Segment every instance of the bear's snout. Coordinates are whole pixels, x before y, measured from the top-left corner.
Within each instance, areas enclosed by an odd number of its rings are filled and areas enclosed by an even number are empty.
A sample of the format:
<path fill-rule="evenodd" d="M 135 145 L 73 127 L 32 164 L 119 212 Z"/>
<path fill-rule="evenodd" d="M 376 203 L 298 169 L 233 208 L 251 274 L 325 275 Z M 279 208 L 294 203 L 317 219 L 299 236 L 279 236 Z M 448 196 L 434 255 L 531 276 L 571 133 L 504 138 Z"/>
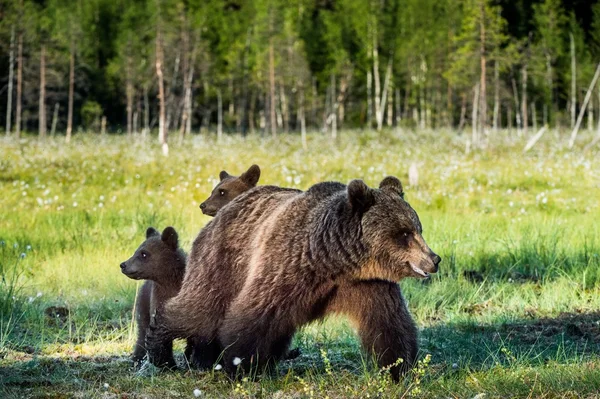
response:
<path fill-rule="evenodd" d="M 127 266 L 125 262 L 122 262 L 120 265 L 121 270 L 125 270 L 125 269 Z"/>
<path fill-rule="evenodd" d="M 201 206 L 199 206 L 202 211 L 204 211 L 206 207 L 206 203 L 204 202 L 199 205 Z"/>
<path fill-rule="evenodd" d="M 435 268 L 435 272 L 437 272 L 439 268 L 439 264 L 440 264 L 442 260 L 440 256 L 436 254 L 433 254 L 433 255 L 431 258 Z"/>

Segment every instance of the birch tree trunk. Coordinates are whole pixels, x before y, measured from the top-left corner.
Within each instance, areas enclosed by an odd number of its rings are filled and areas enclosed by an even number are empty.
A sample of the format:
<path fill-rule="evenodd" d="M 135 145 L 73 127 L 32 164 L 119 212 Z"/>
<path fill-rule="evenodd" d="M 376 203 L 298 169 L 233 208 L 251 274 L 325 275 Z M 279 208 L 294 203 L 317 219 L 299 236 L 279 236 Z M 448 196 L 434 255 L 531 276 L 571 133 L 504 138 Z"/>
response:
<path fill-rule="evenodd" d="M 126 102 L 127 124 L 127 135 L 131 136 L 133 129 L 133 98 L 134 92 L 132 80 L 131 63 L 131 58 L 128 53 L 126 64 Z"/>
<path fill-rule="evenodd" d="M 300 122 L 301 136 L 302 145 L 304 150 L 308 149 L 307 148 L 306 125 L 305 120 L 304 91 L 303 84 L 299 84 L 299 95 L 298 114 L 298 118 Z"/>
<path fill-rule="evenodd" d="M 583 118 L 584 112 L 586 108 L 591 97 L 591 94 L 593 90 L 600 75 L 600 62 L 597 66 L 596 70 L 591 83 L 587 91 L 575 125 L 573 129 L 569 143 L 569 148 L 573 148 L 577 135 L 579 128 Z"/>
<path fill-rule="evenodd" d="M 391 127 L 393 123 L 393 98 L 392 89 L 388 90 L 387 101 L 387 127 Z"/>
<path fill-rule="evenodd" d="M 14 73 L 14 68 L 15 58 L 14 54 L 15 36 L 15 29 L 14 24 L 11 28 L 11 34 L 9 56 L 9 78 L 8 82 L 7 103 L 6 123 L 5 132 L 6 136 L 10 135 L 12 127 L 12 105 Z"/>
<path fill-rule="evenodd" d="M 71 139 L 73 122 L 73 108 L 74 86 L 75 77 L 74 79 L 75 56 L 75 49 L 74 40 L 72 37 L 70 48 L 70 59 L 69 86 L 68 105 L 66 139 L 65 137 L 66 143 L 69 143 Z"/>
<path fill-rule="evenodd" d="M 39 104 L 39 134 L 40 138 L 46 138 L 46 129 L 47 125 L 46 114 L 45 98 L 46 94 L 45 91 L 46 81 L 45 77 L 46 69 L 45 65 L 46 49 L 45 45 L 42 45 L 40 52 L 40 81 Z"/>
<path fill-rule="evenodd" d="M 487 128 L 487 111 L 486 68 L 486 46 L 485 48 L 486 40 L 485 13 L 484 4 L 486 3 L 482 1 L 480 3 L 480 58 L 481 71 L 480 80 L 480 127 L 483 132 L 486 132 Z M 479 143 L 474 141 L 473 145 L 478 147 Z"/>
<path fill-rule="evenodd" d="M 55 135 L 57 122 L 58 118 L 59 109 L 60 105 L 58 102 L 56 102 L 54 108 L 51 130 L 50 135 L 53 136 Z"/>
<path fill-rule="evenodd" d="M 373 48 L 372 52 L 373 64 L 374 93 L 375 104 L 375 115 L 377 126 L 378 131 L 381 129 L 380 124 L 380 119 L 379 117 L 381 109 L 381 92 L 379 70 L 378 46 L 377 39 L 377 34 L 376 30 L 373 34 Z"/>
<path fill-rule="evenodd" d="M 275 77 L 274 54 L 274 50 L 273 39 L 271 36 L 269 39 L 269 95 L 270 117 L 270 125 L 272 137 L 276 138 L 277 134 L 277 130 L 276 125 L 277 125 L 276 116 L 276 110 L 275 87 Z"/>
<path fill-rule="evenodd" d="M 217 137 L 219 144 L 222 140 L 223 117 L 222 96 L 221 89 L 219 88 L 217 91 L 217 124 Z"/>
<path fill-rule="evenodd" d="M 165 99 L 164 80 L 162 67 L 163 59 L 162 31 L 160 11 L 160 1 L 157 0 L 158 18 L 157 25 L 156 48 L 156 55 L 155 66 L 158 83 L 159 115 L 159 127 L 158 138 L 163 150 L 163 155 L 168 156 L 168 150 L 165 111 Z"/>
<path fill-rule="evenodd" d="M 479 137 L 478 126 L 479 119 L 478 118 L 478 104 L 480 104 L 479 100 L 480 94 L 480 83 L 478 82 L 475 86 L 474 91 L 474 95 L 472 111 L 472 142 L 474 147 L 478 146 Z"/>
<path fill-rule="evenodd" d="M 17 52 L 17 81 L 16 106 L 15 129 L 15 135 L 18 140 L 20 138 L 21 124 L 22 91 L 22 87 L 23 83 L 22 81 L 23 67 L 23 34 L 22 29 L 23 28 L 19 27 L 18 37 Z M 21 2 L 21 10 L 22 8 L 22 0 Z"/>
<path fill-rule="evenodd" d="M 142 131 L 142 137 L 147 137 L 145 136 L 149 133 L 150 113 L 149 102 L 148 93 L 148 89 L 147 84 L 144 84 L 143 89 L 144 114 L 144 127 Z"/>
<path fill-rule="evenodd" d="M 519 138 L 521 135 L 521 128 L 520 107 L 518 94 L 518 91 L 515 79 L 514 80 L 514 76 L 511 80 L 515 105 L 515 113 L 517 128 Z"/>
<path fill-rule="evenodd" d="M 523 129 L 523 134 L 527 134 L 529 124 L 528 120 L 527 97 L 527 85 L 528 77 L 527 64 L 525 64 L 522 69 L 522 99 L 521 103 L 522 107 Z"/>
<path fill-rule="evenodd" d="M 500 114 L 500 110 L 499 77 L 499 72 L 498 63 L 496 59 L 494 62 L 494 99 L 493 122 L 493 130 L 497 132 L 499 125 L 498 121 Z"/>
<path fill-rule="evenodd" d="M 467 97 L 466 93 L 463 93 L 461 97 L 461 109 L 459 122 L 458 129 L 460 131 L 463 129 L 466 122 L 467 101 Z"/>
<path fill-rule="evenodd" d="M 571 128 L 575 127 L 576 117 L 576 92 L 577 88 L 576 75 L 576 58 L 574 38 L 572 33 L 570 33 L 570 42 L 571 64 L 571 99 L 570 103 L 571 119 Z"/>
<path fill-rule="evenodd" d="M 391 78 L 392 66 L 392 57 L 390 56 L 386 70 L 383 92 L 381 94 L 381 98 L 377 102 L 378 98 L 376 93 L 376 106 L 377 130 L 381 131 L 383 123 L 383 112 L 386 106 L 387 96 L 388 91 Z"/>
<path fill-rule="evenodd" d="M 371 70 L 367 71 L 367 127 L 370 129 L 372 126 L 372 115 L 373 107 L 372 86 L 372 75 Z"/>
<path fill-rule="evenodd" d="M 336 141 L 337 137 L 337 111 L 338 105 L 336 93 L 336 78 L 334 72 L 331 75 L 331 92 L 330 96 L 331 102 L 330 113 L 328 119 L 330 120 L 332 129 L 331 130 L 331 138 Z"/>
<path fill-rule="evenodd" d="M 395 92 L 395 124 L 396 126 L 400 126 L 402 118 L 401 111 L 401 98 L 400 89 L 396 87 Z"/>

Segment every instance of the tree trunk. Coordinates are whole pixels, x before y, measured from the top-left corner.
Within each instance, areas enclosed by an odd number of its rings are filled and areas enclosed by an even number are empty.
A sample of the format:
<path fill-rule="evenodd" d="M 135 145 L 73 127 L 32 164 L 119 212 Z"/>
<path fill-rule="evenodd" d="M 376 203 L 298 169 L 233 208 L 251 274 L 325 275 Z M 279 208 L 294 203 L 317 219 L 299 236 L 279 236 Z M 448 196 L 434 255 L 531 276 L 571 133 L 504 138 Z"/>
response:
<path fill-rule="evenodd" d="M 396 126 L 400 126 L 402 117 L 401 114 L 401 96 L 400 89 L 396 87 L 395 92 L 395 124 Z"/>
<path fill-rule="evenodd" d="M 474 91 L 474 95 L 472 111 L 472 142 L 474 147 L 478 146 L 479 139 L 478 124 L 479 119 L 478 118 L 478 104 L 480 104 L 479 100 L 480 94 L 480 83 L 478 82 L 475 86 Z"/>
<path fill-rule="evenodd" d="M 55 105 L 53 114 L 51 130 L 50 135 L 53 136 L 55 135 L 57 122 L 58 118 L 59 108 L 60 106 L 58 102 L 56 102 Z"/>
<path fill-rule="evenodd" d="M 480 84 L 480 127 L 483 132 L 487 132 L 487 111 L 486 68 L 486 46 L 485 48 L 486 40 L 485 13 L 484 4 L 486 3 L 482 1 L 480 3 L 480 63 L 481 67 Z M 474 141 L 473 145 L 478 147 L 479 143 Z"/>
<path fill-rule="evenodd" d="M 22 97 L 22 87 L 23 83 L 22 79 L 23 71 L 23 34 L 22 29 L 23 28 L 19 27 L 18 37 L 17 52 L 17 82 L 16 105 L 15 130 L 15 135 L 18 140 L 20 138 L 21 126 L 21 119 Z M 21 10 L 22 8 L 22 0 L 21 2 Z"/>
<path fill-rule="evenodd" d="M 275 138 L 277 134 L 276 125 L 276 110 L 275 87 L 275 77 L 274 54 L 274 50 L 273 39 L 271 36 L 269 39 L 269 86 L 270 92 L 269 96 L 270 116 L 270 125 L 272 137 Z"/>
<path fill-rule="evenodd" d="M 173 113 L 177 111 L 174 110 L 176 101 L 175 100 L 175 95 L 174 91 L 177 86 L 177 80 L 180 67 L 180 52 L 178 49 L 175 59 L 173 70 L 170 81 L 168 79 L 167 82 L 169 83 L 168 88 L 168 92 L 165 105 L 166 111 L 165 127 L 165 131 L 168 132 L 171 128 L 173 119 L 177 122 L 177 116 L 173 117 Z M 176 128 L 176 126 L 173 127 Z"/>
<path fill-rule="evenodd" d="M 594 112 L 593 101 L 593 97 L 590 97 L 589 103 L 588 106 L 588 130 L 591 131 L 592 131 L 594 122 Z"/>
<path fill-rule="evenodd" d="M 307 148 L 306 127 L 305 119 L 304 92 L 303 84 L 299 84 L 299 95 L 298 114 L 298 118 L 300 122 L 301 135 L 302 145 L 304 150 L 308 149 Z"/>
<path fill-rule="evenodd" d="M 387 103 L 387 126 L 390 127 L 393 125 L 393 96 L 391 88 L 388 90 Z"/>
<path fill-rule="evenodd" d="M 381 130 L 380 123 L 381 103 L 381 92 L 379 70 L 378 47 L 377 38 L 377 34 L 375 31 L 373 34 L 373 47 L 372 51 L 373 65 L 374 92 L 375 106 L 375 114 L 377 126 L 377 131 Z"/>
<path fill-rule="evenodd" d="M 40 138 L 45 138 L 47 125 L 45 99 L 46 95 L 45 91 L 46 81 L 45 77 L 46 69 L 45 65 L 46 49 L 45 45 L 42 44 L 40 54 L 40 81 L 39 104 L 39 134 Z"/>
<path fill-rule="evenodd" d="M 373 106 L 372 83 L 372 75 L 371 70 L 367 71 L 367 126 L 369 129 L 372 128 L 372 118 Z"/>
<path fill-rule="evenodd" d="M 281 111 L 283 122 L 284 132 L 287 133 L 289 132 L 289 110 L 286 97 L 285 88 L 283 84 L 279 84 L 280 90 L 280 103 Z"/>
<path fill-rule="evenodd" d="M 162 146 L 164 155 L 168 155 L 167 133 L 165 109 L 165 94 L 163 72 L 162 68 L 163 58 L 162 31 L 160 15 L 160 2 L 157 0 L 157 7 L 159 10 L 159 16 L 157 24 L 156 51 L 156 57 L 155 64 L 158 83 L 159 115 L 159 129 L 158 136 L 159 142 Z"/>
<path fill-rule="evenodd" d="M 537 126 L 537 113 L 535 101 L 531 103 L 532 121 L 533 131 L 536 132 L 538 131 Z"/>
<path fill-rule="evenodd" d="M 134 90 L 132 80 L 131 61 L 131 57 L 128 53 L 126 64 L 126 102 L 127 124 L 127 135 L 131 136 L 133 129 L 133 102 Z"/>
<path fill-rule="evenodd" d="M 253 91 L 251 91 L 250 105 L 249 108 L 248 122 L 250 134 L 253 135 L 255 134 L 255 120 L 256 98 L 256 93 Z"/>
<path fill-rule="evenodd" d="M 336 93 L 336 78 L 334 72 L 331 75 L 331 85 L 330 104 L 331 102 L 330 113 L 328 118 L 331 123 L 331 138 L 336 141 L 337 137 L 337 111 L 338 105 Z"/>
<path fill-rule="evenodd" d="M 494 62 L 494 99 L 493 122 L 493 130 L 497 132 L 499 125 L 498 120 L 500 116 L 500 110 L 499 77 L 499 72 L 498 63 L 496 59 Z"/>
<path fill-rule="evenodd" d="M 101 135 L 105 135 L 106 133 L 106 116 L 103 115 L 101 118 Z"/>
<path fill-rule="evenodd" d="M 217 137 L 219 144 L 222 140 L 223 118 L 223 116 L 222 97 L 221 90 L 220 87 L 217 91 Z"/>
<path fill-rule="evenodd" d="M 390 56 L 386 70 L 383 92 L 381 93 L 381 97 L 379 103 L 376 97 L 376 107 L 377 129 L 379 131 L 381 131 L 383 123 L 383 112 L 386 106 L 387 95 L 389 88 L 391 78 L 392 68 L 392 57 Z"/>
<path fill-rule="evenodd" d="M 150 115 L 150 111 L 148 93 L 148 88 L 146 84 L 144 84 L 143 89 L 144 114 L 144 127 L 142 133 L 142 137 L 146 137 L 147 134 L 149 134 Z"/>
<path fill-rule="evenodd" d="M 507 126 L 508 124 L 509 134 L 512 130 L 513 126 L 512 112 L 512 108 L 510 104 L 508 104 L 507 111 Z"/>
<path fill-rule="evenodd" d="M 522 99 L 521 103 L 522 107 L 523 129 L 523 134 L 527 134 L 529 124 L 528 120 L 527 97 L 527 83 L 528 77 L 527 64 L 525 64 L 522 69 Z"/>
<path fill-rule="evenodd" d="M 75 79 L 74 75 L 75 61 L 75 47 L 74 40 L 72 37 L 70 48 L 70 58 L 69 81 L 68 109 L 67 120 L 66 143 L 69 143 L 71 139 L 73 123 L 73 107 L 74 87 Z"/>
<path fill-rule="evenodd" d="M 576 117 L 576 92 L 577 88 L 576 75 L 576 58 L 574 38 L 572 33 L 570 33 L 570 42 L 571 64 L 571 100 L 570 104 L 571 118 L 571 128 L 575 127 Z"/>
<path fill-rule="evenodd" d="M 466 122 L 467 101 L 467 97 L 466 93 L 463 93 L 461 97 L 462 97 L 461 104 L 461 109 L 459 122 L 458 129 L 460 132 L 463 129 Z"/>
<path fill-rule="evenodd" d="M 514 76 L 511 80 L 513 92 L 513 95 L 515 103 L 515 112 L 517 128 L 519 138 L 521 135 L 521 124 L 520 111 L 520 107 L 518 93 L 516 82 L 514 78 Z"/>
<path fill-rule="evenodd" d="M 576 139 L 579 128 L 583 118 L 584 112 L 591 97 L 591 94 L 595 86 L 597 81 L 600 74 L 600 62 L 597 67 L 590 86 L 587 91 L 575 125 L 572 132 L 569 144 L 569 148 L 573 147 Z"/>
<path fill-rule="evenodd" d="M 14 24 L 11 28 L 10 48 L 9 53 L 9 78 L 8 82 L 7 103 L 6 124 L 5 133 L 7 136 L 11 133 L 12 125 L 12 105 L 14 73 L 14 68 L 15 58 L 14 54 L 15 36 L 15 29 Z"/>

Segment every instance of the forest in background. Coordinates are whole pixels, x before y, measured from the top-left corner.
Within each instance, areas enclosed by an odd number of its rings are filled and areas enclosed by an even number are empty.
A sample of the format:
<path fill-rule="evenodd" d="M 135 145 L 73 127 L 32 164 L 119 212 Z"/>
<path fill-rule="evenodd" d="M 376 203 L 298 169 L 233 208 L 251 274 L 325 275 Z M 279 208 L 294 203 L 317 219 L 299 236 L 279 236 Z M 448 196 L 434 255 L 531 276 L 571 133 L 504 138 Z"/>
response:
<path fill-rule="evenodd" d="M 0 2 L 0 129 L 17 137 L 25 131 L 42 136 L 66 132 L 67 142 L 75 130 L 86 130 L 145 134 L 157 128 L 160 141 L 166 142 L 168 134 L 183 136 L 204 131 L 274 134 L 291 131 L 321 130 L 335 138 L 339 128 L 383 128 L 387 126 L 471 128 L 473 145 L 498 128 L 518 129 L 519 135 L 547 124 L 553 127 L 574 127 L 581 112 L 582 127 L 600 130 L 600 88 L 589 91 L 600 57 L 600 2 L 585 0 L 96 0 L 4 0 Z"/>

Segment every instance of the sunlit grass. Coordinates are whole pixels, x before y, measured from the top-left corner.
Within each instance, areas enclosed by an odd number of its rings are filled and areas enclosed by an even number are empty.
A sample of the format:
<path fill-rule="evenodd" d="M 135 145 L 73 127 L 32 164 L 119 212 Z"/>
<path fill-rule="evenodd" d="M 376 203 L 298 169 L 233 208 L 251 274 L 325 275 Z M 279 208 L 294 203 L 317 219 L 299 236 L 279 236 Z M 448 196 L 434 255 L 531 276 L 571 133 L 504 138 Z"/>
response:
<path fill-rule="evenodd" d="M 317 133 L 309 135 L 309 150 L 302 150 L 298 135 L 281 136 L 276 142 L 268 138 L 228 136 L 219 144 L 212 137 L 194 136 L 181 146 L 172 143 L 170 158 L 163 157 L 154 141 L 81 134 L 68 147 L 60 140 L 2 140 L 0 148 L 0 396 L 28 397 L 54 391 L 94 397 L 109 393 L 191 397 L 197 387 L 207 396 L 326 397 L 394 395 L 467 397 L 484 392 L 490 397 L 523 396 L 567 397 L 593 395 L 600 388 L 600 316 L 600 159 L 597 151 L 566 150 L 564 137 L 554 133 L 544 137 L 532 151 L 523 156 L 524 140 L 499 131 L 484 149 L 465 154 L 465 138 L 451 131 L 343 132 L 337 143 Z M 431 354 L 430 363 L 399 385 L 392 384 L 363 356 L 350 324 L 341 318 L 305 327 L 294 339 L 304 352 L 300 358 L 280 365 L 276 375 L 254 381 L 231 382 L 219 373 L 183 373 L 136 375 L 125 360 L 136 338 L 130 313 L 138 283 L 121 275 L 118 264 L 129 257 L 143 239 L 146 227 L 176 226 L 185 249 L 208 219 L 197 207 L 209 195 L 222 168 L 235 175 L 257 162 L 263 170 L 259 184 L 272 184 L 306 189 L 318 181 L 361 178 L 374 187 L 385 175 L 396 175 L 404 182 L 407 198 L 421 217 L 427 242 L 444 260 L 439 274 L 426 283 L 411 279 L 400 283 L 421 332 L 422 359 Z M 419 170 L 418 186 L 410 187 L 407 170 L 414 162 Z"/>

